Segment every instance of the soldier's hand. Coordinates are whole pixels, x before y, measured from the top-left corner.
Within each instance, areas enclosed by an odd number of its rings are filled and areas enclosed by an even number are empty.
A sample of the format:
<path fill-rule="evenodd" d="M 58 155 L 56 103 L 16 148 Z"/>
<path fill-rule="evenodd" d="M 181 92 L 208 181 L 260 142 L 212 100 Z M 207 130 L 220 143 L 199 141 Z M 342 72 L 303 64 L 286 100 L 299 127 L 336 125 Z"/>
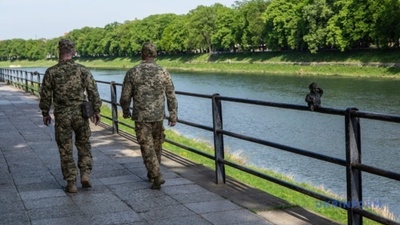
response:
<path fill-rule="evenodd" d="M 47 126 L 51 124 L 51 121 L 52 119 L 50 115 L 46 115 L 48 116 L 43 116 L 43 123 Z"/>
<path fill-rule="evenodd" d="M 99 123 L 101 118 L 101 115 L 98 113 L 94 113 L 92 117 L 90 117 L 90 121 L 96 125 L 96 127 Z"/>
<path fill-rule="evenodd" d="M 176 121 L 170 121 L 169 120 L 168 125 L 172 127 L 176 125 Z"/>

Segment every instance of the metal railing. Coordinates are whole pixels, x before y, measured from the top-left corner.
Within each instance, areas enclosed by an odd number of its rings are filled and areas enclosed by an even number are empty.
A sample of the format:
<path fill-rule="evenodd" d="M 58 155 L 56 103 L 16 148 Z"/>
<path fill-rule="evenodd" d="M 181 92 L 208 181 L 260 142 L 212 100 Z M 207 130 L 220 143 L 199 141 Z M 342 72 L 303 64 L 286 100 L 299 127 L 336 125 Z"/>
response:
<path fill-rule="evenodd" d="M 225 183 L 225 166 L 229 166 L 304 194 L 325 202 L 326 203 L 347 210 L 348 218 L 348 225 L 363 225 L 363 217 L 388 225 L 400 225 L 400 223 L 370 212 L 364 209 L 362 204 L 362 173 L 368 173 L 394 180 L 400 182 L 400 174 L 395 172 L 363 164 L 361 158 L 361 135 L 360 118 L 395 123 L 400 123 L 400 117 L 396 116 L 358 111 L 356 108 L 349 108 L 345 110 L 326 108 L 320 108 L 316 111 L 319 113 L 340 116 L 344 118 L 345 126 L 345 137 L 346 155 L 345 160 L 289 146 L 228 131 L 223 129 L 222 106 L 222 101 L 286 109 L 291 110 L 308 111 L 309 109 L 305 106 L 253 100 L 236 98 L 221 96 L 219 94 L 207 95 L 176 91 L 177 95 L 189 96 L 197 98 L 209 99 L 212 106 L 213 127 L 184 120 L 178 119 L 179 123 L 211 132 L 213 133 L 214 145 L 214 156 L 202 151 L 168 139 L 165 141 L 169 143 L 215 161 L 215 176 L 217 184 L 221 182 Z M 334 164 L 346 168 L 346 175 L 347 197 L 346 202 L 309 190 L 305 188 L 257 171 L 240 164 L 225 159 L 224 136 L 227 136 L 246 141 L 274 148 L 280 150 Z M 38 89 L 34 90 L 33 85 L 40 87 L 40 73 L 23 71 L 11 69 L 0 69 L 0 80 L 31 93 L 36 94 Z M 123 84 L 113 82 L 97 81 L 98 84 L 105 84 L 110 86 L 110 100 L 102 99 L 106 103 L 110 104 L 112 113 L 111 117 L 102 114 L 103 117 L 112 121 L 112 130 L 115 134 L 119 132 L 119 125 L 135 128 L 130 125 L 118 120 L 118 109 L 120 106 L 117 99 L 117 87 Z M 35 75 L 37 79 L 34 82 Z"/>

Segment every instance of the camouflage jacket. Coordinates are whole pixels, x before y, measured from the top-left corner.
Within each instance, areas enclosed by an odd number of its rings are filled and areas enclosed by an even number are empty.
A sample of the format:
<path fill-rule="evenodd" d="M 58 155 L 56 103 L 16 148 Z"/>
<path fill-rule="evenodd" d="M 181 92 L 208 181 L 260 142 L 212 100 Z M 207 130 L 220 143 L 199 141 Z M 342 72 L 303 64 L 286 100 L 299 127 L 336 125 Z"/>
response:
<path fill-rule="evenodd" d="M 170 121 L 175 122 L 177 121 L 177 113 L 178 103 L 175 95 L 175 91 L 172 79 L 169 73 L 163 68 L 153 62 L 151 63 L 142 61 L 140 64 L 127 71 L 124 80 L 120 100 L 120 104 L 123 110 L 124 115 L 129 115 L 130 111 L 129 108 L 131 104 L 131 100 L 133 99 L 133 106 L 132 119 L 141 122 L 151 122 L 162 121 L 165 117 L 165 96 L 166 98 Z"/>
<path fill-rule="evenodd" d="M 42 85 L 40 92 L 40 98 L 39 107 L 42 111 L 42 115 L 45 116 L 49 114 L 50 109 L 52 102 L 54 105 L 54 114 L 68 113 L 68 112 L 76 110 L 81 110 L 80 106 L 85 98 L 84 91 L 86 90 L 88 99 L 92 101 L 94 110 L 96 113 L 100 113 L 100 108 L 102 103 L 99 95 L 97 85 L 90 71 L 85 67 L 76 63 L 72 60 L 68 60 L 64 61 L 59 61 L 59 63 L 47 69 L 43 78 Z"/>

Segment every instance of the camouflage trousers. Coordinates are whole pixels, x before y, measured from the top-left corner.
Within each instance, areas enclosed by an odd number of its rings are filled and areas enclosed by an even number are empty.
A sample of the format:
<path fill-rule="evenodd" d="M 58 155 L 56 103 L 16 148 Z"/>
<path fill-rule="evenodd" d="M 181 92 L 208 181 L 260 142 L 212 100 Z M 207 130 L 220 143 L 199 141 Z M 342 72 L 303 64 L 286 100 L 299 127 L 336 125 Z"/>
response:
<path fill-rule="evenodd" d="M 150 178 L 154 178 L 161 175 L 160 168 L 162 149 L 162 144 L 165 138 L 164 132 L 163 121 L 153 122 L 139 122 L 135 121 L 135 130 L 138 142 L 141 150 L 143 161 L 150 177 Z"/>
<path fill-rule="evenodd" d="M 64 180 L 76 180 L 78 174 L 78 170 L 76 166 L 73 154 L 73 134 L 75 134 L 74 138 L 75 140 L 75 145 L 78 152 L 78 167 L 80 171 L 81 175 L 85 173 L 89 175 L 92 169 L 93 161 L 91 151 L 91 145 L 89 139 L 91 135 L 91 132 L 88 119 L 84 119 L 81 115 L 81 110 L 74 110 L 73 112 L 69 111 L 68 113 L 59 114 L 55 114 L 55 138 L 58 146 L 60 157 L 61 164 L 61 168 Z"/>

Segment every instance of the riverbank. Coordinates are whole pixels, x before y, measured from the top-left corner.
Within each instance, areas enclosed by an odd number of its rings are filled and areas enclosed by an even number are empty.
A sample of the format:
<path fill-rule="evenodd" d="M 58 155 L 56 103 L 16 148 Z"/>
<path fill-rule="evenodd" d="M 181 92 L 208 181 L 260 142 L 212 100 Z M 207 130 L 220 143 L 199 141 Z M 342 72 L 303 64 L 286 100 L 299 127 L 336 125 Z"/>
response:
<path fill-rule="evenodd" d="M 157 59 L 158 63 L 170 70 L 177 70 L 207 72 L 242 73 L 272 74 L 309 75 L 368 77 L 391 78 L 397 79 L 400 78 L 400 50 L 361 50 L 359 51 L 344 52 L 330 51 L 316 54 L 312 54 L 305 52 L 271 52 L 243 53 L 205 54 L 187 54 L 165 55 L 161 54 Z M 134 57 L 118 58 L 76 58 L 77 62 L 91 68 L 112 69 L 127 69 L 139 63 L 140 57 L 135 55 Z M 0 67 L 48 67 L 53 65 L 58 61 L 54 60 L 44 60 L 32 61 L 26 60 L 0 61 Z"/>

